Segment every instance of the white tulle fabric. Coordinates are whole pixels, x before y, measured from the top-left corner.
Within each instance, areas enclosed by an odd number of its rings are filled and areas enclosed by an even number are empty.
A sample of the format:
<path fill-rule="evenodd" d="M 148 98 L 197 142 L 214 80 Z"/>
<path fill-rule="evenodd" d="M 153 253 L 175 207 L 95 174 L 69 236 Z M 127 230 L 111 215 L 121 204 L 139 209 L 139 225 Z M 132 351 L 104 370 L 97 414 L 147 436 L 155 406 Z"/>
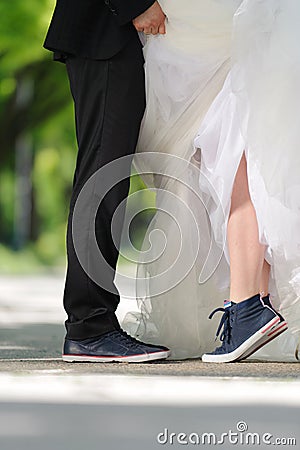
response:
<path fill-rule="evenodd" d="M 154 256 L 156 245 L 161 245 L 152 231 L 163 230 L 166 242 L 165 251 L 150 262 L 138 264 L 137 287 L 140 314 L 127 314 L 123 326 L 143 340 L 168 345 L 172 351 L 172 358 L 200 357 L 205 352 L 215 348 L 214 337 L 218 319 L 208 320 L 208 314 L 228 296 L 229 278 L 229 259 L 226 241 L 226 232 L 233 182 L 243 151 L 247 158 L 250 194 L 256 210 L 261 241 L 267 245 L 266 258 L 271 265 L 270 289 L 274 305 L 283 313 L 289 324 L 290 330 L 255 354 L 256 359 L 295 360 L 300 332 L 300 151 L 299 147 L 300 121 L 300 54 L 298 46 L 300 35 L 300 5 L 298 0 L 160 0 L 168 18 L 167 35 L 148 38 L 144 50 L 146 63 L 147 105 L 138 145 L 138 152 L 150 152 L 165 155 L 165 159 L 151 158 L 146 162 L 137 161 L 137 170 L 156 174 L 165 162 L 175 178 L 151 175 L 144 177 L 147 185 L 160 189 L 157 199 L 157 212 L 147 232 L 144 247 L 148 248 L 150 240 Z M 184 247 L 184 261 L 180 259 L 178 274 L 184 265 L 190 270 L 169 291 L 159 294 L 156 275 L 176 270 L 177 255 Z M 173 209 L 173 218 L 164 213 L 170 203 L 170 192 L 179 201 Z M 186 209 L 193 211 L 199 233 L 195 232 Z M 179 158 L 192 162 L 185 166 Z M 181 182 L 182 178 L 188 182 L 189 189 Z M 192 257 L 199 247 L 196 258 Z M 172 159 L 168 155 L 179 157 Z"/>

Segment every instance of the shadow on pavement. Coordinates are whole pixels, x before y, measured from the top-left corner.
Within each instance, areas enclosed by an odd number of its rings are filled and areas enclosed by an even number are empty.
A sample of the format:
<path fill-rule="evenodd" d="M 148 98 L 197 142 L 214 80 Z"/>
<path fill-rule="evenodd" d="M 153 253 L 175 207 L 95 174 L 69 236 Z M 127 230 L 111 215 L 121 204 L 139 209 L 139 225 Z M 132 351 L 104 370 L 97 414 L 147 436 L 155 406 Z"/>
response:
<path fill-rule="evenodd" d="M 0 329 L 0 359 L 45 358 L 57 358 L 61 356 L 61 352 L 62 344 L 65 332 L 63 324 L 42 324 L 13 324 L 8 327 Z"/>

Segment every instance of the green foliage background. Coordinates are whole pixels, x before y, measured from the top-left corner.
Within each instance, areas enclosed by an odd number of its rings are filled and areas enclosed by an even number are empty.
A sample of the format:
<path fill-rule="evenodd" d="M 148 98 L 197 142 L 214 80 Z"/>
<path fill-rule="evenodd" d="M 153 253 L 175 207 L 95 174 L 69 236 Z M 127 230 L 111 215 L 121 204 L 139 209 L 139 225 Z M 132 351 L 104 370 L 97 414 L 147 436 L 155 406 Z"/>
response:
<path fill-rule="evenodd" d="M 8 272 L 29 271 L 45 266 L 63 266 L 65 262 L 65 232 L 72 178 L 76 156 L 76 147 L 74 127 L 73 107 L 64 65 L 52 62 L 52 55 L 42 48 L 44 39 L 55 4 L 55 0 L 0 0 L 0 150 L 0 271 Z M 19 243 L 16 238 L 16 186 L 17 182 L 16 163 L 16 149 L 20 139 L 29 139 L 31 158 L 30 181 L 32 185 L 30 220 L 30 230 L 25 242 Z M 19 93 L 22 86 L 29 86 L 30 94 L 26 101 L 20 102 Z M 131 189 L 136 190 L 144 187 L 139 177 L 134 177 Z M 145 200 L 149 198 L 145 190 Z"/>

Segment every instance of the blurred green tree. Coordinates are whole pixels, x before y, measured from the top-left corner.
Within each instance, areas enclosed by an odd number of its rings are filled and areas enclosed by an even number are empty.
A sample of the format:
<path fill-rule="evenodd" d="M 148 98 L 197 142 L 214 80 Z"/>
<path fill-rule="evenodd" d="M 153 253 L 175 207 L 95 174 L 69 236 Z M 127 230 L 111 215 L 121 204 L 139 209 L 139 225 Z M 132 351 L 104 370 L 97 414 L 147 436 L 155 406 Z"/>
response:
<path fill-rule="evenodd" d="M 1 1 L 0 6 L 1 21 L 0 26 L 0 212 L 0 242 L 15 248 L 19 249 L 34 241 L 41 257 L 46 260 L 57 254 L 59 248 L 63 247 L 63 237 L 58 241 L 53 238 L 64 225 L 66 217 L 66 207 L 74 164 L 75 146 L 71 100 L 65 71 L 62 64 L 53 64 L 51 54 L 42 48 L 43 42 L 55 3 L 55 0 L 14 0 L 13 4 L 9 2 Z"/>
<path fill-rule="evenodd" d="M 19 268 L 17 260 L 21 267 L 34 259 L 47 264 L 56 264 L 64 260 L 64 241 L 67 213 L 76 153 L 73 110 L 64 64 L 53 63 L 51 53 L 43 49 L 43 43 L 55 4 L 55 0 L 16 0 L 12 2 L 0 0 L 0 177 L 0 270 L 12 271 Z M 144 185 L 139 177 L 133 177 L 131 190 L 143 189 Z M 18 259 L 14 257 L 18 250 Z M 142 240 L 141 233 L 138 241 Z M 7 252 L 10 247 L 11 255 Z"/>

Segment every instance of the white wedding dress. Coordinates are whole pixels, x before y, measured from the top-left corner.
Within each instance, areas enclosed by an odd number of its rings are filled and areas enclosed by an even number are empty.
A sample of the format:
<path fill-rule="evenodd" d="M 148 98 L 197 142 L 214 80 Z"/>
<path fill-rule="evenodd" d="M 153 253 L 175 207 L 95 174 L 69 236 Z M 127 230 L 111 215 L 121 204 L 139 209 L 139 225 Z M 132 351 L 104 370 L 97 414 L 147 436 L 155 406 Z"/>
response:
<path fill-rule="evenodd" d="M 146 234 L 137 273 L 137 291 L 140 314 L 128 313 L 122 326 L 143 340 L 170 346 L 174 359 L 201 357 L 204 352 L 213 350 L 217 344 L 214 339 L 219 317 L 208 321 L 208 314 L 228 297 L 229 277 L 229 260 L 226 239 L 226 231 L 233 182 L 242 154 L 246 153 L 250 194 L 256 210 L 261 242 L 266 243 L 266 259 L 271 265 L 270 290 L 274 304 L 288 320 L 289 330 L 255 354 L 254 358 L 296 361 L 300 332 L 300 150 L 299 146 L 300 126 L 300 52 L 298 46 L 300 35 L 300 0 L 159 0 L 168 18 L 166 35 L 148 37 L 144 49 L 146 64 L 147 106 L 140 136 L 135 164 L 148 186 L 156 191 L 157 211 Z"/>

